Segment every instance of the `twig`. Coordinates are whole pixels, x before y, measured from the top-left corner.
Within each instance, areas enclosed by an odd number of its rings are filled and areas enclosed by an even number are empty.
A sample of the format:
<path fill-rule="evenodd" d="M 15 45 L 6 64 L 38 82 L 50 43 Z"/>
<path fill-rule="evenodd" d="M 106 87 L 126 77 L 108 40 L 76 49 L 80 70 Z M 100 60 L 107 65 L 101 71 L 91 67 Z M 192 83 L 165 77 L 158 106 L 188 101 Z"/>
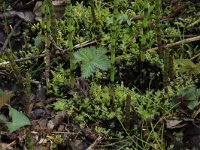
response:
<path fill-rule="evenodd" d="M 17 141 L 15 140 L 9 144 L 5 147 L 4 148 L 6 149 L 15 145 L 16 145 Z"/>
<path fill-rule="evenodd" d="M 163 46 L 163 48 L 167 48 L 179 45 L 184 44 L 191 43 L 192 42 L 199 41 L 200 40 L 200 36 L 195 36 L 197 37 L 189 38 L 173 43 L 170 43 L 166 45 Z M 146 51 L 150 51 L 150 52 L 158 50 L 158 47 L 156 47 L 154 48 L 149 49 Z"/>
<path fill-rule="evenodd" d="M 200 56 L 200 52 L 191 58 L 190 59 L 190 60 L 194 60 L 196 58 Z"/>
<path fill-rule="evenodd" d="M 167 38 L 190 38 L 198 36 L 199 35 L 183 35 L 179 36 L 181 35 L 168 34 L 166 35 L 162 35 L 162 37 Z"/>
<path fill-rule="evenodd" d="M 16 29 L 22 21 L 21 19 L 20 22 L 19 20 L 9 34 L 5 42 L 4 42 L 3 46 L 0 51 L 0 57 L 2 57 L 3 52 L 7 50 L 7 46 L 10 40 Z"/>
<path fill-rule="evenodd" d="M 15 62 L 23 62 L 28 60 L 40 58 L 45 57 L 45 54 L 39 54 L 41 55 L 27 57 L 26 58 L 16 59 Z M 0 63 L 0 66 L 7 65 L 9 64 L 9 61 L 5 61 L 5 62 Z"/>
<path fill-rule="evenodd" d="M 31 76 L 27 71 L 26 76 L 26 100 L 25 111 L 28 116 L 29 116 L 31 111 L 30 108 L 31 99 L 30 101 L 31 90 Z"/>
<path fill-rule="evenodd" d="M 9 61 L 11 67 L 14 73 L 19 85 L 19 91 L 23 90 L 23 86 L 24 80 L 22 76 L 20 68 L 16 63 L 12 54 L 8 48 L 7 47 L 7 46 L 9 42 L 11 37 L 16 29 L 22 21 L 20 20 L 19 20 L 11 31 L 6 40 L 4 43 L 4 44 L 1 50 L 2 50 L 3 53 L 4 51 L 7 58 Z M 1 58 L 2 54 L 2 52 L 0 55 Z"/>
<path fill-rule="evenodd" d="M 93 150 L 96 145 L 102 140 L 102 137 L 100 136 L 85 150 Z"/>
<path fill-rule="evenodd" d="M 24 58 L 14 60 L 16 61 L 14 62 L 23 62 L 28 60 L 40 58 L 45 57 L 45 54 L 39 54 L 41 55 L 32 56 Z M 75 45 L 74 48 L 77 49 L 88 46 L 89 45 L 91 45 L 97 42 L 96 40 L 92 41 L 86 41 L 82 43 Z M 0 66 L 9 64 L 9 61 L 5 61 L 5 62 L 0 63 Z M 60 49 L 58 50 L 62 50 L 66 53 L 69 49 L 64 49 L 60 48 L 56 45 L 57 46 L 55 47 Z"/>

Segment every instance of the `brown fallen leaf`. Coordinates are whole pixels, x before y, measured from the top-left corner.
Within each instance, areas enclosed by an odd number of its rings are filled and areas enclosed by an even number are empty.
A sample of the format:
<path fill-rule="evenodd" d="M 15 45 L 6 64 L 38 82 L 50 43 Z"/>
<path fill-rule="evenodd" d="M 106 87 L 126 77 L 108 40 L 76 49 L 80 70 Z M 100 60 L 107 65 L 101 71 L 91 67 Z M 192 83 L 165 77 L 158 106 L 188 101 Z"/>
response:
<path fill-rule="evenodd" d="M 61 19 L 64 15 L 66 7 L 66 0 L 56 0 L 52 1 L 52 3 L 54 7 L 55 14 L 57 19 Z M 41 19 L 41 11 L 42 3 L 41 1 L 37 1 L 36 3 L 33 11 L 35 14 L 36 15 L 35 20 L 37 20 L 37 21 Z"/>
<path fill-rule="evenodd" d="M 34 21 L 35 15 L 33 12 L 29 11 L 8 11 L 10 12 L 1 13 L 0 16 L 1 20 L 3 18 L 12 18 L 16 16 L 17 16 L 26 22 L 31 22 L 32 23 Z"/>
<path fill-rule="evenodd" d="M 14 92 L 10 91 L 5 93 L 1 96 L 0 97 L 0 108 L 7 102 L 15 95 Z"/>
<path fill-rule="evenodd" d="M 48 121 L 47 126 L 48 130 L 51 131 L 57 127 L 62 123 L 64 119 L 66 119 L 67 116 L 66 111 L 61 111 L 57 112 L 57 114 L 55 116 L 55 117 Z"/>

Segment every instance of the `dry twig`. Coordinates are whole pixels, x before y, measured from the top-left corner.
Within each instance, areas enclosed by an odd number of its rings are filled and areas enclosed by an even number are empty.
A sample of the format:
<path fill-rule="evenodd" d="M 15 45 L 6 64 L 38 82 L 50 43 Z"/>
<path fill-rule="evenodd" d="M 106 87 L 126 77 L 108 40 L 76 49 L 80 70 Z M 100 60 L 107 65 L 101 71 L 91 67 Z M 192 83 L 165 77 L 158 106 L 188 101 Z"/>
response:
<path fill-rule="evenodd" d="M 193 42 L 198 41 L 200 40 L 200 36 L 195 36 L 197 37 L 188 38 L 174 43 L 170 43 L 163 46 L 163 48 L 169 48 L 175 46 L 182 45 L 180 44 L 185 44 Z M 149 49 L 146 51 L 150 51 L 150 52 L 158 50 L 158 47 L 156 47 L 154 48 Z"/>
<path fill-rule="evenodd" d="M 39 55 L 34 56 L 18 59 L 16 59 L 15 62 L 23 62 L 29 60 L 36 59 L 40 58 L 45 57 L 45 54 L 41 54 Z M 96 40 L 92 41 L 86 41 L 82 43 L 75 45 L 74 48 L 77 49 L 88 46 L 89 45 L 91 45 L 97 42 Z M 59 48 L 56 44 L 56 46 L 60 51 L 64 51 L 65 53 L 68 52 L 69 49 L 65 49 Z M 0 66 L 7 65 L 9 64 L 9 61 L 6 61 L 1 63 L 0 62 Z"/>
<path fill-rule="evenodd" d="M 96 145 L 102 140 L 102 137 L 100 136 L 85 150 L 93 150 Z"/>

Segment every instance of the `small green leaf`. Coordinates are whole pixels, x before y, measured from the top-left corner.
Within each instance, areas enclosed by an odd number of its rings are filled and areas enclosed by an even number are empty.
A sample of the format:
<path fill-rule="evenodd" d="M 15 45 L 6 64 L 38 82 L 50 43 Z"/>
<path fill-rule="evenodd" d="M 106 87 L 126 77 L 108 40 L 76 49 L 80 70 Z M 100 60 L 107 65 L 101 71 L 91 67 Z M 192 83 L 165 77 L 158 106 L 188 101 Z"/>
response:
<path fill-rule="evenodd" d="M 9 132 L 11 132 L 11 133 L 17 130 L 22 127 L 27 125 L 31 125 L 30 120 L 22 113 L 11 107 L 9 107 L 9 110 L 12 118 L 12 122 L 10 122 L 6 123 L 6 125 L 8 128 Z"/>
<path fill-rule="evenodd" d="M 147 27 L 148 23 L 148 21 L 146 17 L 145 17 L 143 21 L 144 22 L 142 22 L 144 27 Z"/>
<path fill-rule="evenodd" d="M 142 35 L 140 41 L 141 39 L 141 44 L 144 45 L 146 44 L 146 35 Z"/>
<path fill-rule="evenodd" d="M 65 108 L 65 103 L 62 101 L 57 101 L 54 106 L 54 109 L 57 110 L 64 110 Z"/>
<path fill-rule="evenodd" d="M 184 73 L 196 74 L 200 73 L 200 69 L 198 68 L 198 64 L 194 64 L 190 59 L 179 59 L 174 62 L 178 63 L 176 64 L 180 66 L 179 71 L 179 72 Z"/>
<path fill-rule="evenodd" d="M 78 51 L 74 53 L 74 62 L 77 63 L 81 63 L 81 65 L 82 77 L 87 78 L 93 74 L 97 69 L 106 70 L 110 67 L 110 59 L 109 61 L 108 56 L 104 55 L 108 52 L 107 51 L 105 48 L 101 47 L 95 48 L 97 47 L 92 46 L 88 48 L 83 48 Z"/>
<path fill-rule="evenodd" d="M 128 19 L 127 22 L 128 25 L 131 26 L 131 20 Z"/>
<path fill-rule="evenodd" d="M 102 70 L 106 70 L 111 66 L 110 61 L 106 58 L 108 57 L 101 57 L 103 58 L 99 59 L 94 62 L 96 67 Z"/>
<path fill-rule="evenodd" d="M 37 36 L 34 40 L 34 44 L 35 46 L 39 46 L 41 44 L 42 40 L 40 36 Z"/>
<path fill-rule="evenodd" d="M 196 100 L 197 100 L 196 91 L 196 87 L 190 87 L 188 88 L 187 88 L 181 92 L 181 95 L 186 98 L 186 99 L 191 101 Z"/>
<path fill-rule="evenodd" d="M 149 14 L 154 10 L 155 6 L 156 5 L 153 5 L 149 7 L 148 10 L 148 14 Z"/>
<path fill-rule="evenodd" d="M 175 61 L 178 65 L 183 66 L 191 66 L 195 67 L 195 64 L 189 59 L 178 59 Z"/>
<path fill-rule="evenodd" d="M 113 24 L 113 19 L 114 21 L 113 17 L 107 17 L 107 23 L 109 24 Z"/>
<path fill-rule="evenodd" d="M 126 14 L 124 14 L 122 15 L 124 20 L 128 20 L 128 15 Z"/>
<path fill-rule="evenodd" d="M 4 93 L 2 89 L 0 87 L 0 95 L 1 97 Z"/>
<path fill-rule="evenodd" d="M 199 63 L 197 64 L 196 65 L 195 74 L 200 74 L 200 63 Z"/>
<path fill-rule="evenodd" d="M 82 73 L 82 77 L 87 78 L 92 75 L 92 74 L 95 70 L 95 67 L 92 63 L 88 62 L 87 63 L 83 63 L 81 66 Z"/>
<path fill-rule="evenodd" d="M 197 99 L 199 100 L 200 96 L 200 89 L 197 89 L 196 92 Z"/>
<path fill-rule="evenodd" d="M 190 110 L 194 110 L 196 106 L 197 107 L 199 103 L 196 99 L 195 101 L 190 101 L 187 106 Z"/>
<path fill-rule="evenodd" d="M 3 123 L 7 122 L 7 119 L 4 114 L 0 114 L 0 123 Z"/>

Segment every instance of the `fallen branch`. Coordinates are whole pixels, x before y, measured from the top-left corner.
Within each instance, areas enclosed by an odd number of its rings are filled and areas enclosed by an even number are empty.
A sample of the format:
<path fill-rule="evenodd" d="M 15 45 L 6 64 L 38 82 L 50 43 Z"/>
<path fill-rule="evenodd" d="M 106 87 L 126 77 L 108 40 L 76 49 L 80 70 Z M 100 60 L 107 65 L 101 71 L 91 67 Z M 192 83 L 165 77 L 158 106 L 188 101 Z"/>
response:
<path fill-rule="evenodd" d="M 199 35 L 177 35 L 173 34 L 170 34 L 166 35 L 162 35 L 163 38 L 192 38 L 197 36 Z"/>
<path fill-rule="evenodd" d="M 189 38 L 173 43 L 170 43 L 166 45 L 163 46 L 163 48 L 169 48 L 175 46 L 182 45 L 180 44 L 185 44 L 193 42 L 198 41 L 200 40 L 200 36 L 195 36 L 197 37 Z M 153 48 L 146 50 L 152 52 L 158 50 L 158 47 L 156 47 L 154 48 Z"/>
<path fill-rule="evenodd" d="M 23 62 L 29 60 L 40 58 L 45 57 L 45 54 L 39 54 L 41 55 L 32 56 L 24 58 L 14 60 L 16 61 L 14 62 Z M 86 41 L 82 43 L 75 45 L 74 48 L 77 49 L 88 46 L 89 45 L 93 44 L 97 42 L 96 40 L 92 41 Z M 7 65 L 9 64 L 9 61 L 7 61 L 0 63 L 0 66 Z M 60 48 L 56 45 L 56 49 L 57 47 L 59 50 L 63 50 L 65 53 L 70 49 L 64 49 Z"/>
<path fill-rule="evenodd" d="M 163 47 L 163 48 L 167 48 L 179 45 L 188 43 L 193 42 L 200 40 L 200 36 L 195 36 L 197 37 L 194 37 L 182 40 L 174 43 L 170 43 L 164 46 Z M 45 57 L 45 54 L 41 54 L 39 55 L 34 56 L 18 59 L 16 59 L 15 62 L 23 62 L 29 60 Z M 86 41 L 82 43 L 75 45 L 74 48 L 77 49 L 88 46 L 89 45 L 93 44 L 97 42 L 96 40 L 92 41 Z M 65 53 L 70 49 L 63 49 L 59 47 L 56 44 L 55 47 L 61 51 L 64 51 Z M 0 66 L 7 65 L 9 64 L 9 61 L 5 61 L 5 62 L 0 63 Z M 157 47 L 149 49 L 146 51 L 155 51 L 159 48 Z M 123 60 L 122 56 L 118 56 L 117 58 L 116 56 L 116 60 L 120 61 L 122 58 Z M 51 40 L 52 40 L 50 36 L 49 38 Z M 53 44 L 55 44 L 54 41 Z M 198 57 L 200 55 L 199 53 Z M 193 36 L 192 34 L 191 36 Z"/>

